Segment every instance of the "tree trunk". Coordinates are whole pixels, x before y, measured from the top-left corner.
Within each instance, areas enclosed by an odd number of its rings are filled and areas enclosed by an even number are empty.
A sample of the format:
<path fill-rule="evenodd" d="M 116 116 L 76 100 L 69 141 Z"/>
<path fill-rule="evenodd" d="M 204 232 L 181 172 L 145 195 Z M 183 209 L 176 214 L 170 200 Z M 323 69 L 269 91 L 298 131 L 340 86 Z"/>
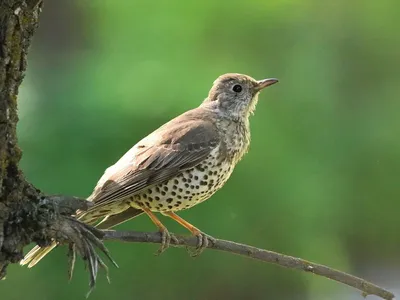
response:
<path fill-rule="evenodd" d="M 7 266 L 10 262 L 14 263 L 19 261 L 22 257 L 22 248 L 31 241 L 29 232 L 37 227 L 27 215 L 39 201 L 40 196 L 38 191 L 27 182 L 18 166 L 22 154 L 17 143 L 16 128 L 18 120 L 17 109 L 17 99 L 19 87 L 24 77 L 27 64 L 27 53 L 34 33 L 38 25 L 38 19 L 41 9 L 41 1 L 22 1 L 2 0 L 0 4 L 0 133 L 0 279 L 5 276 Z"/>
<path fill-rule="evenodd" d="M 31 41 L 37 27 L 42 4 L 42 0 L 0 0 L 0 280 L 5 277 L 8 263 L 18 263 L 23 257 L 23 247 L 34 241 L 40 246 L 46 246 L 53 242 L 74 244 L 71 255 L 75 256 L 75 249 L 82 255 L 89 267 L 91 278 L 91 285 L 94 286 L 97 270 L 104 265 L 94 250 L 97 246 L 104 252 L 108 252 L 100 240 L 104 234 L 100 231 L 81 223 L 70 216 L 75 213 L 77 209 L 87 209 L 91 203 L 74 197 L 64 196 L 46 196 L 26 181 L 18 165 L 22 154 L 17 143 L 16 128 L 18 120 L 17 107 L 18 89 L 24 77 L 27 64 L 27 55 Z"/>

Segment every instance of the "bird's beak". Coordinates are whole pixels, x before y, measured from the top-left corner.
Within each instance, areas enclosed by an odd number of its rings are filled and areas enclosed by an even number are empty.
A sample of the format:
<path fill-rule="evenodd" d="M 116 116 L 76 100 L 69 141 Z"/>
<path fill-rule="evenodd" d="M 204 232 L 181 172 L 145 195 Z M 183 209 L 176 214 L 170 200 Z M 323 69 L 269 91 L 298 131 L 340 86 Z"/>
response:
<path fill-rule="evenodd" d="M 274 78 L 268 78 L 270 79 L 265 79 L 257 81 L 257 83 L 256 90 L 259 91 L 265 88 L 278 82 L 278 79 Z"/>

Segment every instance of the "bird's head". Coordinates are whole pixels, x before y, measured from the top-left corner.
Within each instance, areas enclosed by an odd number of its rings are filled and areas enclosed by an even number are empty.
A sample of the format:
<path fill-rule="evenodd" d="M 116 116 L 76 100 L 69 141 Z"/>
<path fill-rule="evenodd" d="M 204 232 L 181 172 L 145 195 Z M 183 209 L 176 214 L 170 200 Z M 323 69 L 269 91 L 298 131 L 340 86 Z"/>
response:
<path fill-rule="evenodd" d="M 215 81 L 207 97 L 203 103 L 203 105 L 211 105 L 218 108 L 221 113 L 227 116 L 235 119 L 248 118 L 250 114 L 254 112 L 258 100 L 258 96 L 261 90 L 269 86 L 278 82 L 278 80 L 274 78 L 260 80 L 256 80 L 249 76 L 241 74 L 230 73 L 219 76 Z"/>

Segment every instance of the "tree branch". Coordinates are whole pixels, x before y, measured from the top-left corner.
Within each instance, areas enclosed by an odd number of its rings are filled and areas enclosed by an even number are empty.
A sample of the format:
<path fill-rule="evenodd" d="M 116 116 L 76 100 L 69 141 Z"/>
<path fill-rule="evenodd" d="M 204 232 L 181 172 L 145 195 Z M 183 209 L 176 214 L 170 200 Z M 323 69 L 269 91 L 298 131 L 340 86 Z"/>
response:
<path fill-rule="evenodd" d="M 335 269 L 298 258 L 267 250 L 262 249 L 247 245 L 225 240 L 215 239 L 215 242 L 210 242 L 207 248 L 231 253 L 247 257 L 269 263 L 273 263 L 286 268 L 295 269 L 311 273 L 328 278 L 355 288 L 361 291 L 364 297 L 368 295 L 375 295 L 387 300 L 394 300 L 394 294 L 372 283 L 365 280 Z M 119 231 L 105 230 L 104 240 L 129 242 L 136 243 L 161 243 L 161 236 L 159 232 L 151 232 Z M 180 236 L 176 236 L 178 243 L 171 239 L 171 246 L 178 247 L 197 247 L 197 237 Z"/>

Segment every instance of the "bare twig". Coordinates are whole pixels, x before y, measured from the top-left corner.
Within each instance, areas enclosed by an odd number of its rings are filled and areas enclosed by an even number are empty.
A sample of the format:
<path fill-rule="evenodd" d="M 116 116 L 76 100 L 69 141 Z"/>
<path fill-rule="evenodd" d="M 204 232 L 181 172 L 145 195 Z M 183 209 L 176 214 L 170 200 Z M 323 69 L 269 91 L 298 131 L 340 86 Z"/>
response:
<path fill-rule="evenodd" d="M 264 262 L 276 264 L 287 268 L 300 270 L 322 276 L 347 285 L 355 288 L 361 291 L 363 296 L 371 295 L 375 295 L 387 300 L 394 300 L 394 294 L 372 283 L 365 280 L 335 269 L 298 258 L 267 250 L 261 249 L 251 246 L 230 241 L 215 239 L 214 243 L 209 243 L 208 248 L 212 249 L 236 254 L 259 260 Z M 104 240 L 144 243 L 161 243 L 161 236 L 158 232 L 150 233 L 146 232 L 124 231 L 105 230 Z M 197 237 L 180 236 L 176 236 L 177 242 L 171 239 L 171 246 L 180 247 L 197 247 Z"/>

